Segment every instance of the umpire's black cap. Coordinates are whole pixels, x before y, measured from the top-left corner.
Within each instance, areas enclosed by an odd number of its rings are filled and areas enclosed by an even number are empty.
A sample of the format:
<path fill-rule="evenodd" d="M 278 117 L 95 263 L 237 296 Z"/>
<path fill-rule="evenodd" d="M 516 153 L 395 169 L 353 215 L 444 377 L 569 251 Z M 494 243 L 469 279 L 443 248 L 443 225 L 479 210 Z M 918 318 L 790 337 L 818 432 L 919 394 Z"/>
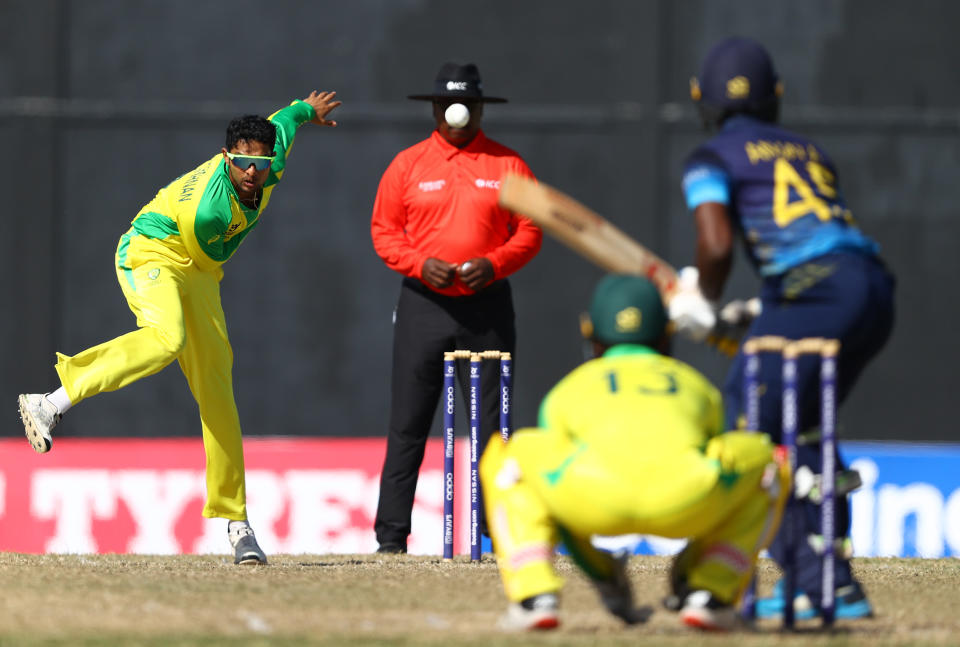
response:
<path fill-rule="evenodd" d="M 498 97 L 484 96 L 483 91 L 483 84 L 477 66 L 472 63 L 460 64 L 453 62 L 447 62 L 442 65 L 436 76 L 432 94 L 425 94 L 409 95 L 408 99 L 430 101 L 451 99 L 455 100 L 476 101 L 487 103 L 506 103 L 506 99 Z"/>

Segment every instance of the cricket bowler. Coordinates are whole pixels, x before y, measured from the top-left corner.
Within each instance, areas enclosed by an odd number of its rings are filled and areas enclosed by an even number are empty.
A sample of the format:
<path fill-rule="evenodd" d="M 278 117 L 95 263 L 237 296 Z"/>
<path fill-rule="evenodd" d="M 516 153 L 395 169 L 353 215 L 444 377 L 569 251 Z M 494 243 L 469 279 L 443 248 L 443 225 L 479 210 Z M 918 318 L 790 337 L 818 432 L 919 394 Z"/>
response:
<path fill-rule="evenodd" d="M 37 453 L 47 453 L 52 447 L 51 431 L 71 407 L 96 394 L 116 390 L 178 361 L 199 408 L 206 459 L 207 496 L 202 515 L 228 519 L 228 534 L 238 564 L 266 564 L 266 559 L 247 520 L 244 459 L 240 423 L 232 383 L 233 356 L 221 303 L 220 288 L 224 264 L 258 223 L 276 185 L 280 183 L 298 127 L 308 122 L 323 126 L 337 126 L 325 117 L 342 102 L 335 100 L 336 92 L 314 92 L 265 118 L 251 115 L 236 118 L 227 126 L 225 146 L 215 156 L 166 185 L 133 219 L 131 228 L 121 236 L 114 262 L 121 289 L 135 317 L 138 329 L 71 356 L 57 352 L 56 368 L 61 384 L 49 393 L 20 394 L 19 407 L 27 438 Z"/>

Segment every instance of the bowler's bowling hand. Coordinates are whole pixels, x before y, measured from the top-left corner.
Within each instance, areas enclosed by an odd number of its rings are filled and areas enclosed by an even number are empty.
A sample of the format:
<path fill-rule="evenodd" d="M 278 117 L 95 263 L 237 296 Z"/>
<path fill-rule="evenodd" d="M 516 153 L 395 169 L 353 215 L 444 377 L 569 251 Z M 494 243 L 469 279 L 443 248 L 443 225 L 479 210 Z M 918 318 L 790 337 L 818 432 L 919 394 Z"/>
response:
<path fill-rule="evenodd" d="M 464 262 L 459 267 L 457 272 L 462 282 L 469 288 L 475 291 L 478 291 L 492 281 L 494 277 L 494 270 L 491 261 L 485 257 L 477 257 Z"/>
<path fill-rule="evenodd" d="M 337 122 L 325 118 L 328 114 L 343 102 L 335 100 L 336 91 L 312 91 L 309 96 L 302 100 L 310 105 L 314 108 L 315 116 L 311 123 L 324 126 L 337 127 Z"/>
<path fill-rule="evenodd" d="M 422 267 L 421 274 L 424 281 L 436 288 L 441 289 L 449 287 L 453 282 L 457 268 L 456 264 L 446 262 L 430 256 L 424 263 Z"/>

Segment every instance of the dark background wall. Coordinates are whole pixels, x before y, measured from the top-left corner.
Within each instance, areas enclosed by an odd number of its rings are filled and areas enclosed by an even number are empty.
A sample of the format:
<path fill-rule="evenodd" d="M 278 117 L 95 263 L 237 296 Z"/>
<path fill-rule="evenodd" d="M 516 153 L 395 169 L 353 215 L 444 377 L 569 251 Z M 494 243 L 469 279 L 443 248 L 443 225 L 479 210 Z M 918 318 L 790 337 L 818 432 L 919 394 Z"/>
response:
<path fill-rule="evenodd" d="M 3 298 L 0 395 L 7 404 L 0 435 L 23 433 L 13 404 L 16 393 L 55 387 L 54 350 L 70 354 L 130 330 L 135 323 L 119 291 L 112 264 L 118 236 L 158 188 L 219 150 L 227 120 L 240 113 L 268 113 L 313 89 L 336 89 L 342 101 L 337 129 L 302 128 L 283 182 L 260 226 L 225 268 L 223 299 L 235 353 L 235 381 L 246 435 L 381 435 L 386 432 L 392 316 L 399 280 L 374 254 L 369 235 L 370 212 L 379 177 L 396 152 L 427 136 L 432 126 L 428 104 L 405 101 L 405 95 L 429 90 L 435 72 L 446 59 L 478 63 L 488 92 L 512 102 L 486 109 L 485 132 L 521 153 L 539 177 L 591 206 L 678 266 L 692 260 L 693 229 L 678 187 L 683 157 L 703 136 L 687 96 L 688 80 L 712 42 L 732 34 L 756 37 L 768 46 L 787 88 L 782 121 L 820 141 L 835 159 L 848 201 L 899 277 L 899 318 L 894 338 L 840 415 L 846 438 L 956 440 L 952 394 L 957 384 L 958 259 L 957 181 L 960 176 L 959 4 L 947 1 L 818 0 L 814 2 L 565 0 L 352 0 L 346 3 L 260 2 L 5 0 L 0 6 L 0 138 L 7 153 L 0 234 L 0 292 Z M 600 272 L 550 239 L 538 257 L 513 278 L 519 335 L 515 422 L 532 424 L 541 395 L 583 357 L 576 321 Z M 155 376 L 81 404 L 63 422 L 63 433 L 88 436 L 197 434 L 199 423 L 194 404 L 176 365 Z M 676 353 L 720 382 L 728 361 L 707 349 L 680 342 Z M 758 284 L 741 258 L 725 298 L 753 296 Z"/>

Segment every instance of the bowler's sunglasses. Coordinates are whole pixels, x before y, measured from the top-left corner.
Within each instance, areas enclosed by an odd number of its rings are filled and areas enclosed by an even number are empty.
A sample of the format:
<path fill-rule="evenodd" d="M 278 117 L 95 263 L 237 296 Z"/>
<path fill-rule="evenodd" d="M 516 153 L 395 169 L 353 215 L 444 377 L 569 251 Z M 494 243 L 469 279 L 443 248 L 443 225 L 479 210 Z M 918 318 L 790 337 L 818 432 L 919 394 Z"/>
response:
<path fill-rule="evenodd" d="M 252 163 L 256 171 L 262 171 L 270 167 L 271 163 L 275 159 L 275 155 L 267 156 L 248 155 L 233 153 L 227 153 L 228 157 L 234 165 L 242 170 L 247 170 Z"/>

